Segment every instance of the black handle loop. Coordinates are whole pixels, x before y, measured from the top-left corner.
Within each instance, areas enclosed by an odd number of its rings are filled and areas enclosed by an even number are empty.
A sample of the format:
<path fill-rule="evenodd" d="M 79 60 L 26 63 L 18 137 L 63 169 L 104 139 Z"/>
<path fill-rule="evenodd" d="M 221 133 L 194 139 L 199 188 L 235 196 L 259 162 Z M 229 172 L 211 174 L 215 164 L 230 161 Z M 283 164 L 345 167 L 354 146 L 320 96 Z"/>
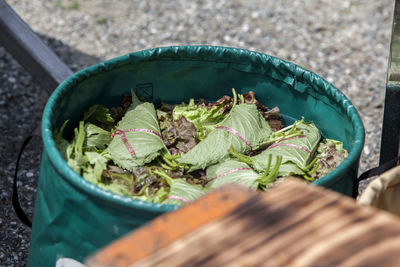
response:
<path fill-rule="evenodd" d="M 353 197 L 357 199 L 358 194 L 359 184 L 360 181 L 367 179 L 371 177 L 379 175 L 385 172 L 399 164 L 400 158 L 400 157 L 396 157 L 392 159 L 379 166 L 366 171 L 359 176 L 354 183 L 353 192 Z"/>
<path fill-rule="evenodd" d="M 18 195 L 17 181 L 18 175 L 19 165 L 22 154 L 28 144 L 32 139 L 35 136 L 40 136 L 36 134 L 33 134 L 25 138 L 21 147 L 17 158 L 14 176 L 13 183 L 12 203 L 15 213 L 22 223 L 29 227 L 32 227 L 32 223 L 31 221 L 23 210 L 20 203 Z"/>

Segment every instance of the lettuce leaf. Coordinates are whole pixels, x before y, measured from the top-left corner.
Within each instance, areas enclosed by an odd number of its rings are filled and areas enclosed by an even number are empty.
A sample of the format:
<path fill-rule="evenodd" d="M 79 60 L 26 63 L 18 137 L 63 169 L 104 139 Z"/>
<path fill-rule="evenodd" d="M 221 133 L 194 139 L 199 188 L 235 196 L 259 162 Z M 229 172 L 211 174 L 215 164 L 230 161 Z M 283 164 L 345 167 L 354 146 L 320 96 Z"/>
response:
<path fill-rule="evenodd" d="M 164 143 L 169 150 L 172 155 L 177 154 L 186 153 L 198 143 L 197 135 L 197 131 L 195 125 L 182 116 L 179 119 L 173 120 L 171 112 L 164 112 L 157 109 L 157 114 Z"/>
<path fill-rule="evenodd" d="M 177 161 L 179 163 L 186 166 L 191 171 L 199 169 L 204 169 L 208 166 L 219 162 L 228 158 L 229 156 L 228 150 L 231 146 L 240 153 L 246 153 L 250 151 L 250 147 L 244 141 L 234 134 L 228 131 L 221 129 L 214 129 L 206 138 L 194 147 L 187 153 L 182 155 Z M 234 106 L 228 116 L 218 125 L 236 131 L 249 143 L 254 151 L 262 145 L 267 142 L 272 132 L 271 128 L 265 120 L 259 113 L 256 106 L 253 104 L 242 104 Z"/>
<path fill-rule="evenodd" d="M 69 166 L 73 169 L 79 174 L 81 175 L 82 173 L 81 171 L 83 166 L 85 166 L 87 162 L 87 160 L 84 156 L 83 150 L 83 146 L 85 138 L 85 134 L 84 123 L 83 121 L 80 121 L 78 127 L 74 129 L 74 138 L 71 144 L 69 144 L 66 150 L 67 162 Z"/>
<path fill-rule="evenodd" d="M 67 160 L 68 156 L 67 154 L 67 150 L 70 144 L 70 142 L 63 138 L 63 133 L 64 129 L 68 123 L 68 120 L 66 120 L 59 130 L 57 129 L 56 128 L 53 132 L 53 136 L 56 146 L 64 160 Z"/>
<path fill-rule="evenodd" d="M 327 174 L 339 165 L 348 155 L 348 151 L 343 148 L 343 143 L 339 141 L 330 139 L 324 139 L 319 145 L 317 149 L 317 153 L 316 157 L 318 160 L 317 162 L 318 166 L 315 173 L 311 174 L 314 179 L 318 179 Z"/>
<path fill-rule="evenodd" d="M 260 175 L 252 169 L 245 163 L 235 160 L 229 160 L 224 162 L 217 164 L 211 166 L 206 169 L 206 174 L 209 181 L 206 185 L 206 189 L 214 189 L 226 184 L 231 183 L 237 183 L 252 189 L 258 189 L 258 179 Z"/>
<path fill-rule="evenodd" d="M 166 150 L 163 140 L 158 136 L 154 134 L 146 132 L 126 132 L 125 134 L 128 141 L 134 150 L 135 156 L 132 155 L 127 148 L 120 135 L 117 135 L 113 138 L 106 151 L 109 153 L 115 164 L 125 169 L 130 170 L 134 168 L 150 162 L 158 156 L 162 150 Z M 149 130 L 161 135 L 156 113 L 153 103 L 143 102 L 140 101 L 132 91 L 132 103 L 124 116 L 118 124 L 116 128 L 120 130 L 137 129 L 144 129 Z"/>
<path fill-rule="evenodd" d="M 85 137 L 84 147 L 85 149 L 94 150 L 102 150 L 106 149 L 106 148 L 110 142 L 111 141 L 110 132 L 103 129 L 91 123 L 86 123 L 85 125 L 86 139 Z"/>
<path fill-rule="evenodd" d="M 190 99 L 189 104 L 183 104 L 176 106 L 173 110 L 172 114 L 174 120 L 177 120 L 183 116 L 189 121 L 194 124 L 197 130 L 199 140 L 203 140 L 216 126 L 220 122 L 224 119 L 225 115 L 229 112 L 233 105 L 233 97 L 225 96 L 213 103 L 205 104 L 204 101 L 200 101 L 196 105 L 194 99 Z"/>
<path fill-rule="evenodd" d="M 105 171 L 108 160 L 106 157 L 101 154 L 97 152 L 91 152 L 87 151 L 89 152 L 85 152 L 85 156 L 88 164 L 84 164 L 86 165 L 82 166 L 83 171 L 83 175 L 82 176 L 87 180 L 95 184 L 98 184 L 102 182 L 102 174 L 104 169 Z"/>
<path fill-rule="evenodd" d="M 88 122 L 96 123 L 97 122 L 107 124 L 112 124 L 114 121 L 108 109 L 106 107 L 97 104 L 92 106 L 85 112 L 83 117 L 83 121 Z"/>

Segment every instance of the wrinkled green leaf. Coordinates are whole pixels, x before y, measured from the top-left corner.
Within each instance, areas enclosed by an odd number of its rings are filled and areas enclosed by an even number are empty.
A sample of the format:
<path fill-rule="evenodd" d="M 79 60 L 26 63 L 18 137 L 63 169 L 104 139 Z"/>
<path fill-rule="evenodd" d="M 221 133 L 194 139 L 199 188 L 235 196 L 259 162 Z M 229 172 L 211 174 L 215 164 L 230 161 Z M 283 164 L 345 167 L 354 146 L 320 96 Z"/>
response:
<path fill-rule="evenodd" d="M 318 179 L 327 174 L 335 168 L 348 156 L 348 152 L 343 147 L 343 143 L 339 141 L 330 139 L 326 139 L 318 145 L 316 158 L 318 158 L 317 164 L 319 164 L 317 170 L 312 176 L 314 179 Z"/>
<path fill-rule="evenodd" d="M 208 166 L 219 162 L 229 157 L 228 149 L 232 146 L 237 151 L 240 153 L 245 153 L 249 152 L 250 148 L 245 142 L 232 133 L 222 129 L 214 129 L 207 137 L 187 153 L 182 155 L 177 161 L 179 163 L 188 166 L 190 172 L 199 169 L 204 169 Z M 222 122 L 217 126 L 222 126 L 227 127 L 236 131 L 246 140 L 249 142 L 254 150 L 267 141 L 272 132 L 272 131 L 265 119 L 260 115 L 255 105 L 249 104 L 241 104 L 235 106 Z"/>
<path fill-rule="evenodd" d="M 247 187 L 253 189 L 258 189 L 258 184 L 257 180 L 260 175 L 257 173 L 246 164 L 242 162 L 235 160 L 229 160 L 224 162 L 210 166 L 206 170 L 206 174 L 209 181 L 206 185 L 206 189 L 214 189 L 226 184 L 232 183 L 236 183 Z"/>
<path fill-rule="evenodd" d="M 213 103 L 210 103 L 207 105 L 201 102 L 196 105 L 194 99 L 190 99 L 188 104 L 177 105 L 173 110 L 173 119 L 177 120 L 183 116 L 189 121 L 194 124 L 197 130 L 199 140 L 202 140 L 215 128 L 216 124 L 222 121 L 227 113 L 229 112 L 233 104 L 233 100 L 230 96 L 225 96 Z"/>
<path fill-rule="evenodd" d="M 186 153 L 198 143 L 196 127 L 189 121 L 183 116 L 176 120 L 173 121 L 172 114 L 166 112 L 158 111 L 157 112 L 160 124 L 160 128 L 162 135 L 164 143 L 169 150 L 172 155 L 179 153 Z"/>
<path fill-rule="evenodd" d="M 103 170 L 105 170 L 108 159 L 99 153 L 97 152 L 89 152 L 89 151 L 84 153 L 90 165 L 83 166 L 83 177 L 93 183 L 96 184 L 100 182 L 102 177 Z"/>
<path fill-rule="evenodd" d="M 68 120 L 66 120 L 59 130 L 57 129 L 54 130 L 53 135 L 53 136 L 56 146 L 64 160 L 67 160 L 68 157 L 67 152 L 68 146 L 71 144 L 67 140 L 63 138 L 63 133 L 64 129 L 68 123 Z"/>
<path fill-rule="evenodd" d="M 108 124 L 112 124 L 114 121 L 108 109 L 108 108 L 105 107 L 97 104 L 92 106 L 84 113 L 83 121 L 88 122 L 96 123 L 97 122 Z"/>
<path fill-rule="evenodd" d="M 72 142 L 67 148 L 67 162 L 69 166 L 73 169 L 79 174 L 81 174 L 82 167 L 86 165 L 87 161 L 88 160 L 84 157 L 83 150 L 83 146 L 85 138 L 85 135 L 84 122 L 80 120 L 78 128 L 74 128 L 74 138 Z"/>
<path fill-rule="evenodd" d="M 162 150 L 167 150 L 161 138 L 153 134 L 144 132 L 126 132 L 125 134 L 129 142 L 133 148 L 136 155 L 135 158 L 130 154 L 120 135 L 115 136 L 108 147 L 107 150 L 114 162 L 119 166 L 126 169 L 131 170 L 136 167 L 143 165 L 150 162 L 159 155 Z M 124 116 L 118 124 L 117 129 L 121 130 L 134 129 L 149 129 L 161 135 L 155 109 L 153 103 L 144 102 L 143 104 L 132 91 L 132 104 Z"/>
<path fill-rule="evenodd" d="M 279 169 L 279 176 L 300 175 L 304 174 L 304 171 L 309 163 L 316 148 L 321 138 L 320 132 L 311 121 L 310 123 L 303 123 L 297 126 L 303 133 L 303 137 L 297 137 L 281 141 L 273 144 L 264 151 L 258 155 L 251 157 L 252 165 L 255 170 L 262 173 L 267 168 L 269 155 L 272 155 L 272 161 L 271 166 L 275 166 L 277 158 L 277 156 L 282 156 L 282 163 Z M 310 151 L 309 153 L 298 147 L 302 147 Z M 286 144 L 297 146 L 297 147 L 283 145 Z"/>
<path fill-rule="evenodd" d="M 170 190 L 167 199 L 162 203 L 165 204 L 171 204 L 180 205 L 185 204 L 189 202 L 195 201 L 198 198 L 205 194 L 207 192 L 201 187 L 203 186 L 190 184 L 184 179 L 170 179 L 169 178 L 168 183 L 170 186 Z"/>
<path fill-rule="evenodd" d="M 85 125 L 86 137 L 84 144 L 84 148 L 86 149 L 93 150 L 93 149 L 98 150 L 102 150 L 106 149 L 106 148 L 110 142 L 111 141 L 110 132 L 107 131 L 91 123 L 86 123 Z"/>
<path fill-rule="evenodd" d="M 273 109 L 269 110 L 267 106 L 263 105 L 262 103 L 257 100 L 256 95 L 253 91 L 250 91 L 244 94 L 243 93 L 244 101 L 245 103 L 250 104 L 255 104 L 260 113 L 268 123 L 273 131 L 276 131 L 281 129 L 282 128 L 282 124 L 281 120 L 280 111 L 278 107 L 274 107 Z"/>

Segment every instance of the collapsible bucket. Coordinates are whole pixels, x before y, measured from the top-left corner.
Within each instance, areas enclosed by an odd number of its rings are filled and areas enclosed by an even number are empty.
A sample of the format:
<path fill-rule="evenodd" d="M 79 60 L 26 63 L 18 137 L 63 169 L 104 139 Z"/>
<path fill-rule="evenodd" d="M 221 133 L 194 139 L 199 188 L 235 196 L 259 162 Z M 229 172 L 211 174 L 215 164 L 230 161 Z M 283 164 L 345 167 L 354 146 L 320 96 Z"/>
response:
<path fill-rule="evenodd" d="M 65 80 L 55 91 L 50 98 L 44 111 L 42 123 L 42 134 L 44 143 L 31 239 L 31 244 L 28 262 L 29 266 L 53 266 L 58 259 L 66 257 L 81 261 L 90 253 L 163 213 L 176 209 L 176 206 L 148 203 L 110 193 L 86 181 L 69 167 L 58 151 L 52 136 L 53 128 L 61 126 L 67 118 L 69 122 L 66 134 L 71 134 L 85 110 L 93 104 L 102 104 L 109 107 L 119 106 L 122 94 L 129 94 L 131 88 L 135 89 L 136 94 L 157 104 L 162 100 L 168 103 L 180 103 L 191 98 L 203 98 L 209 101 L 216 100 L 225 94 L 229 95 L 234 87 L 239 94 L 253 90 L 261 102 L 271 108 L 277 105 L 281 110 L 284 123 L 289 123 L 304 116 L 307 121 L 313 121 L 325 137 L 340 140 L 349 152 L 348 157 L 337 169 L 313 183 L 327 187 L 347 195 L 351 195 L 357 174 L 359 159 L 364 140 L 364 130 L 361 119 L 353 105 L 340 91 L 317 75 L 296 65 L 268 55 L 240 49 L 206 46 L 183 46 L 158 48 L 133 53 L 101 63 L 80 71 Z"/>

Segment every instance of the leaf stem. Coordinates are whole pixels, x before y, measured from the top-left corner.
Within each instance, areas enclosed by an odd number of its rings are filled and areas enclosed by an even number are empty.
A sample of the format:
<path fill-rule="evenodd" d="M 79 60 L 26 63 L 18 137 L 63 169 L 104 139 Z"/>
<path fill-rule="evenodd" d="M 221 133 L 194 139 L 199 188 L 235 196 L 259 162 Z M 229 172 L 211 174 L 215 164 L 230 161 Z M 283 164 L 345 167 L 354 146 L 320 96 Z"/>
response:
<path fill-rule="evenodd" d="M 309 174 L 310 176 L 316 172 L 320 164 L 320 162 L 319 160 L 312 170 L 308 172 L 308 176 Z"/>
<path fill-rule="evenodd" d="M 165 169 L 170 170 L 175 170 L 173 168 L 161 162 L 162 161 L 158 158 L 157 157 L 157 161 L 160 166 Z"/>
<path fill-rule="evenodd" d="M 250 166 L 252 165 L 252 161 L 250 157 L 239 153 L 233 148 L 233 146 L 232 145 L 228 151 L 232 156 L 238 159 L 238 160 L 247 164 Z"/>
<path fill-rule="evenodd" d="M 174 180 L 163 171 L 160 169 L 156 170 L 153 170 L 153 173 L 158 175 L 166 180 L 170 187 L 171 185 L 172 187 L 173 181 Z"/>
<path fill-rule="evenodd" d="M 237 96 L 236 92 L 234 88 L 232 88 L 233 97 L 234 99 L 233 104 L 231 110 L 234 108 L 237 102 Z"/>
<path fill-rule="evenodd" d="M 304 124 L 304 117 L 301 117 L 303 118 L 299 121 L 296 121 L 292 124 L 273 133 L 275 134 L 282 133 L 290 129 L 295 129 L 293 130 L 294 132 L 297 128 L 297 126 L 302 124 L 303 122 Z M 291 133 L 291 131 L 288 132 Z"/>
<path fill-rule="evenodd" d="M 240 103 L 242 104 L 246 103 L 244 101 L 244 96 L 241 94 L 239 94 Z"/>
<path fill-rule="evenodd" d="M 311 168 L 313 167 L 316 162 L 317 162 L 318 158 L 317 157 L 313 159 L 310 164 L 307 165 L 304 170 L 308 172 L 310 169 Z"/>
<path fill-rule="evenodd" d="M 308 175 L 306 174 L 304 174 L 303 177 L 305 179 L 308 181 L 314 181 L 314 179 Z"/>
<path fill-rule="evenodd" d="M 278 171 L 280 166 L 282 162 L 282 156 L 277 156 L 277 159 L 273 169 L 272 170 L 265 178 L 263 177 L 264 175 L 259 178 L 261 178 L 260 183 L 262 183 L 264 186 L 274 181 L 274 180 L 278 174 Z"/>
<path fill-rule="evenodd" d="M 272 160 L 272 154 L 269 154 L 268 157 L 268 161 L 266 169 L 264 172 L 263 176 L 267 176 L 268 173 L 270 169 Z"/>
<path fill-rule="evenodd" d="M 285 135 L 285 134 L 277 136 L 278 137 L 274 137 L 268 141 L 271 143 L 276 142 L 277 142 L 281 140 L 286 138 L 290 138 L 298 136 L 303 134 L 303 132 L 301 131 L 297 131 L 299 132 L 296 132 L 292 134 Z"/>

